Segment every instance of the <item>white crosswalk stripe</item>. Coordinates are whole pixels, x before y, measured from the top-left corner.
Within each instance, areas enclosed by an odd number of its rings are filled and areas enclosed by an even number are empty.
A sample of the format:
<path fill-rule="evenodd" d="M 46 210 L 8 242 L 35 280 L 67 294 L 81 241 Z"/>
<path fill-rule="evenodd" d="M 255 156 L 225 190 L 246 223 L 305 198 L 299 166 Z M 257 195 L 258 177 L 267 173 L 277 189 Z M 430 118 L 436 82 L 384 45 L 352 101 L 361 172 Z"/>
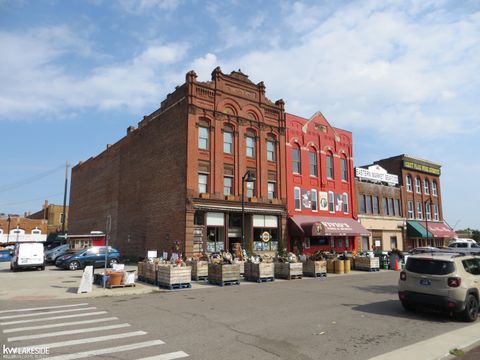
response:
<path fill-rule="evenodd" d="M 70 326 L 87 324 L 103 322 L 117 320 L 119 319 L 116 317 L 106 317 L 108 318 L 103 318 L 87 320 L 68 322 L 59 323 L 44 325 L 15 328 L 3 330 L 3 333 L 9 333 L 25 331 L 44 329 L 48 329 L 50 328 Z"/>
<path fill-rule="evenodd" d="M 88 327 L 88 325 L 120 320 L 118 317 L 98 317 L 98 315 L 105 315 L 108 311 L 93 311 L 97 307 L 88 307 L 88 303 L 62 305 L 5 310 L 0 311 L 0 320 L 9 320 L 0 322 L 3 334 L 27 332 L 27 334 L 7 338 L 5 346 L 22 341 L 34 341 L 39 339 L 59 337 L 59 341 L 33 345 L 29 343 L 20 343 L 23 348 L 35 347 L 45 349 L 59 349 L 57 353 L 51 352 L 44 360 L 72 360 L 86 358 L 103 357 L 114 354 L 145 348 L 152 348 L 146 352 L 153 355 L 138 360 L 171 360 L 189 357 L 184 351 L 175 351 L 154 355 L 158 351 L 155 347 L 161 345 L 166 345 L 162 340 L 156 339 L 141 342 L 129 343 L 125 340 L 147 336 L 147 332 L 141 330 L 119 333 L 115 333 L 116 330 L 132 326 L 127 323 L 114 323 L 110 325 Z M 99 336 L 67 338 L 80 334 L 94 333 L 101 332 Z M 52 331 L 50 329 L 69 327 L 74 327 L 72 330 Z M 61 314 L 70 312 L 80 312 L 74 314 L 50 316 L 52 314 Z M 102 342 L 110 344 L 109 346 L 97 348 Z M 35 323 L 30 325 L 7 327 L 14 325 Z M 81 346 L 82 351 L 77 352 L 75 346 Z M 112 346 L 117 341 L 122 341 L 116 346 Z M 67 349 L 63 355 L 61 348 Z M 81 317 L 88 318 L 84 320 L 78 319 Z M 66 322 L 55 322 L 62 319 Z M 134 359 L 131 355 L 128 359 Z M 111 355 L 117 357 L 121 355 Z"/>

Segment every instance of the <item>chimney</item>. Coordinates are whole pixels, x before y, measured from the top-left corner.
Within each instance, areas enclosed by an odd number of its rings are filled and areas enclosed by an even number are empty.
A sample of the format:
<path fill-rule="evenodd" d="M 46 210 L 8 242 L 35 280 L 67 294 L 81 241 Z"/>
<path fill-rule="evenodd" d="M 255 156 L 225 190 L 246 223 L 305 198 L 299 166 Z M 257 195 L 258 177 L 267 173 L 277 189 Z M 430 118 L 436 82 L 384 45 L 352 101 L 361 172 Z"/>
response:
<path fill-rule="evenodd" d="M 48 204 L 49 206 L 48 201 L 49 200 L 45 200 L 44 202 L 43 209 L 44 209 L 48 208 Z"/>

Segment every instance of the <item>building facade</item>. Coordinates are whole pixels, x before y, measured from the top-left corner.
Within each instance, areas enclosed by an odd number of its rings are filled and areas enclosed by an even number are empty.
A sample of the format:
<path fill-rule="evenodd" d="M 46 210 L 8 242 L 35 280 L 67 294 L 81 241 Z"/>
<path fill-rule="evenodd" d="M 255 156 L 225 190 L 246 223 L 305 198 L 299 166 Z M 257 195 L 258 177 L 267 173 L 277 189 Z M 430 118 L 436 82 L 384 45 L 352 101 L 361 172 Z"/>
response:
<path fill-rule="evenodd" d="M 162 102 L 160 108 L 138 123 L 138 128 L 128 127 L 126 136 L 99 155 L 79 164 L 72 169 L 70 208 L 70 232 L 75 233 L 88 233 L 93 230 L 103 230 L 109 233 L 111 244 L 125 254 L 145 256 L 147 250 L 176 252 L 191 256 L 197 253 L 227 250 L 239 244 L 251 251 L 274 251 L 283 245 L 286 229 L 285 118 L 283 100 L 272 102 L 266 96 L 263 81 L 255 85 L 240 70 L 224 75 L 219 67 L 212 72 L 211 81 L 200 82 L 193 71 L 186 74 L 186 82 L 180 86 Z M 244 245 L 242 239 L 242 223 L 244 227 Z M 242 213 L 242 193 L 245 200 Z"/>
<path fill-rule="evenodd" d="M 10 244 L 18 242 L 26 242 L 31 241 L 38 242 L 42 242 L 46 241 L 47 233 L 47 221 L 42 219 L 39 220 L 31 219 L 17 215 L 6 215 L 0 217 L 0 243 L 5 244 Z"/>
<path fill-rule="evenodd" d="M 390 251 L 394 249 L 403 250 L 403 244 L 406 228 L 406 222 L 403 212 L 401 193 L 401 189 L 397 175 L 388 174 L 387 171 L 378 165 L 373 165 L 355 168 L 355 178 L 356 192 L 358 200 L 358 217 L 363 226 L 370 231 L 371 236 L 362 236 L 359 248 L 363 251 L 373 250 L 374 251 Z"/>
<path fill-rule="evenodd" d="M 47 221 L 47 233 L 57 233 L 62 231 L 62 227 L 64 207 L 61 205 L 49 204 L 47 200 L 45 200 L 42 210 L 26 216 L 30 219 L 42 219 Z M 68 206 L 66 206 L 65 209 L 66 214 L 65 223 L 65 232 L 68 232 Z"/>
<path fill-rule="evenodd" d="M 320 250 L 351 251 L 358 249 L 360 236 L 369 236 L 368 232 L 357 220 L 357 206 L 355 194 L 355 181 L 353 169 L 353 155 L 352 136 L 350 132 L 332 127 L 321 113 L 316 113 L 309 119 L 289 114 L 286 115 L 287 127 L 286 153 L 289 230 L 288 247 L 290 251 L 310 253 Z"/>
<path fill-rule="evenodd" d="M 401 187 L 402 209 L 407 222 L 407 234 L 404 246 L 406 250 L 417 247 L 426 246 L 447 246 L 450 239 L 456 236 L 454 232 L 449 225 L 445 223 L 443 216 L 441 187 L 440 185 L 441 165 L 430 161 L 403 154 L 389 158 L 373 162 L 385 169 L 390 173 L 398 176 Z"/>

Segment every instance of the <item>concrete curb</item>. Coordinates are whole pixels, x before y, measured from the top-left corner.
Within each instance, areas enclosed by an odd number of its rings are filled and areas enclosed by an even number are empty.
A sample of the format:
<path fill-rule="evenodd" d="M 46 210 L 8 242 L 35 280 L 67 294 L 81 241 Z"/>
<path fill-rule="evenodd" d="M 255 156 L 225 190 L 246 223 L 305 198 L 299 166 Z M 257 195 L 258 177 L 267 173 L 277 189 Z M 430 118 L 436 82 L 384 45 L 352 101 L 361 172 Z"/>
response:
<path fill-rule="evenodd" d="M 369 360 L 395 360 L 414 359 L 435 360 L 446 359 L 450 357 L 449 351 L 456 348 L 461 349 L 469 348 L 480 340 L 480 321 L 478 323 L 431 338 L 390 352 L 372 358 Z"/>

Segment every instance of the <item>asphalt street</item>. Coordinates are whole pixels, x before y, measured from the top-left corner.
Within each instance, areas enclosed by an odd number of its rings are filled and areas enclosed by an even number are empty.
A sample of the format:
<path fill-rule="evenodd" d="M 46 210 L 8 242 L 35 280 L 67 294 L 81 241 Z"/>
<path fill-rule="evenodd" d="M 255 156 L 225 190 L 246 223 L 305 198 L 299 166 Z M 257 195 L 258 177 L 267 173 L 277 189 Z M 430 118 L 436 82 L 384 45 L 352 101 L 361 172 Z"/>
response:
<path fill-rule="evenodd" d="M 364 273 L 353 275 L 224 287 L 213 287 L 120 297 L 110 297 L 74 300 L 0 301 L 0 343 L 9 346 L 29 346 L 55 344 L 50 349 L 50 357 L 62 355 L 61 359 L 89 358 L 100 355 L 104 359 L 173 359 L 186 357 L 196 359 L 366 359 L 471 325 L 450 319 L 447 315 L 423 311 L 407 314 L 396 299 L 398 272 L 383 271 L 378 273 Z M 58 306 L 65 307 L 27 310 L 31 308 Z"/>

